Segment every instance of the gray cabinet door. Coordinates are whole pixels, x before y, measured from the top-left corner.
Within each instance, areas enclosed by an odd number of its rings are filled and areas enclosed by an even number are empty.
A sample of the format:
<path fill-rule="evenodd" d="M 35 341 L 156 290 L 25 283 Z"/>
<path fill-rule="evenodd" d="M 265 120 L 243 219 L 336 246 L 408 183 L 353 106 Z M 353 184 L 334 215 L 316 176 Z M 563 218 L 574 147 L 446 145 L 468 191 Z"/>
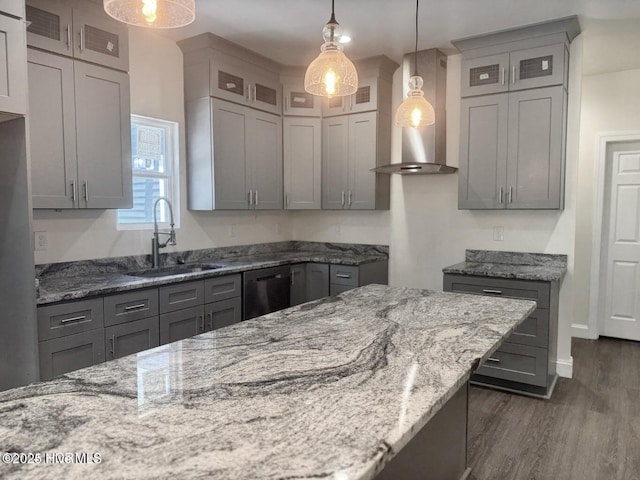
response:
<path fill-rule="evenodd" d="M 4 16 L 0 16 L 0 111 L 22 115 L 27 114 L 27 99 L 26 84 L 27 78 L 24 21 Z"/>
<path fill-rule="evenodd" d="M 562 85 L 565 80 L 566 67 L 568 62 L 568 52 L 564 42 L 558 44 L 533 48 L 511 52 L 510 56 L 511 76 L 510 91 L 550 86 L 555 85 Z"/>
<path fill-rule="evenodd" d="M 501 54 L 491 55 L 468 59 L 463 60 L 462 64 L 461 93 L 462 97 L 507 92 L 509 88 L 510 75 L 509 70 L 509 53 L 499 53 Z"/>
<path fill-rule="evenodd" d="M 162 345 L 194 336 L 205 332 L 205 322 L 204 307 L 203 305 L 160 315 L 160 344 Z"/>
<path fill-rule="evenodd" d="M 47 380 L 71 371 L 91 366 L 105 361 L 104 328 L 94 330 L 45 341 L 39 343 L 40 380 Z"/>
<path fill-rule="evenodd" d="M 159 309 L 160 313 L 166 313 L 196 306 L 203 305 L 205 300 L 204 285 L 204 281 L 198 280 L 199 281 L 185 282 L 159 287 Z"/>
<path fill-rule="evenodd" d="M 250 188 L 247 182 L 248 174 L 248 155 L 246 144 L 249 108 L 215 99 L 212 102 L 213 148 L 214 178 L 214 192 L 215 198 L 214 209 L 237 210 L 247 210 L 249 206 L 249 192 Z"/>
<path fill-rule="evenodd" d="M 91 298 L 50 305 L 41 306 L 37 308 L 38 334 L 38 338 L 42 341 L 98 329 L 102 329 L 104 325 L 103 304 L 103 298 Z"/>
<path fill-rule="evenodd" d="M 150 317 L 157 317 L 159 311 L 158 288 L 152 288 L 150 289 L 143 289 L 130 292 L 111 295 L 104 297 L 104 324 L 107 326 L 125 323 Z"/>
<path fill-rule="evenodd" d="M 235 298 L 229 299 L 205 305 L 206 319 L 206 331 L 216 330 L 228 326 L 238 323 L 242 320 L 242 300 L 240 296 Z"/>
<path fill-rule="evenodd" d="M 507 208 L 520 209 L 555 209 L 562 208 L 561 202 L 564 180 L 564 112 L 566 99 L 564 87 L 559 86 L 515 92 L 509 93 L 509 123 L 507 177 L 508 194 L 507 199 Z"/>
<path fill-rule="evenodd" d="M 242 293 L 241 274 L 235 274 L 212 278 L 204 280 L 204 303 L 211 303 L 236 297 L 240 297 Z"/>
<path fill-rule="evenodd" d="M 290 300 L 290 305 L 294 306 L 307 302 L 306 269 L 306 264 L 297 264 L 291 266 L 291 277 Z"/>
<path fill-rule="evenodd" d="M 77 166 L 73 60 L 32 49 L 28 49 L 28 79 L 30 143 L 31 157 L 31 177 L 33 208 L 52 208 L 59 209 L 78 207 L 77 182 Z"/>
<path fill-rule="evenodd" d="M 310 301 L 329 296 L 329 264 L 309 263 L 306 266 L 306 301 Z"/>
<path fill-rule="evenodd" d="M 318 118 L 284 117 L 283 122 L 283 146 L 285 209 L 321 209 L 322 198 L 321 184 L 321 167 L 322 163 L 321 148 L 322 136 L 321 132 L 322 120 Z"/>
<path fill-rule="evenodd" d="M 148 318 L 121 324 L 112 326 L 105 328 L 106 359 L 111 360 L 152 348 L 159 345 L 159 318 L 156 316 Z"/>
<path fill-rule="evenodd" d="M 282 120 L 280 116 L 251 110 L 251 127 L 246 138 L 247 148 L 249 155 L 251 185 L 254 192 L 254 209 L 267 210 L 283 209 L 283 169 L 282 146 Z"/>
<path fill-rule="evenodd" d="M 132 208 L 132 179 L 129 90 L 129 79 L 128 74 L 81 62 L 75 62 L 76 123 L 78 166 L 78 177 L 80 185 L 80 205 L 87 208 Z"/>
<path fill-rule="evenodd" d="M 349 115 L 349 160 L 348 189 L 346 202 L 349 209 L 367 209 L 372 210 L 376 208 L 375 202 L 376 198 L 376 174 L 370 170 L 376 166 L 377 143 L 376 112 Z"/>
<path fill-rule="evenodd" d="M 377 74 L 373 76 L 359 78 L 358 83 L 358 88 L 355 94 L 350 95 L 347 110 L 351 113 L 371 112 L 378 109 L 378 79 Z"/>
<path fill-rule="evenodd" d="M 126 25 L 111 19 L 101 8 L 88 10 L 73 8 L 73 38 L 75 43 L 74 54 L 75 58 L 124 71 L 129 71 L 129 58 L 128 31 Z"/>
<path fill-rule="evenodd" d="M 330 296 L 334 296 L 349 290 L 356 288 L 355 286 L 347 285 L 330 284 Z"/>
<path fill-rule="evenodd" d="M 509 108 L 509 93 L 497 94 L 463 99 L 461 103 L 460 165 L 459 172 L 459 195 L 458 208 L 463 209 L 503 209 L 506 198 L 507 136 Z"/>
<path fill-rule="evenodd" d="M 349 116 L 341 116 L 322 119 L 322 125 L 322 209 L 345 209 L 348 187 L 349 161 Z"/>
<path fill-rule="evenodd" d="M 26 19 L 28 23 L 27 30 L 27 44 L 34 47 L 70 57 L 73 55 L 73 45 L 72 10 L 67 2 L 61 0 L 26 0 Z"/>
<path fill-rule="evenodd" d="M 286 115 L 321 117 L 321 97 L 314 96 L 304 90 L 303 79 L 300 78 L 295 80 L 288 80 L 283 82 L 283 96 L 284 100 L 283 113 Z"/>

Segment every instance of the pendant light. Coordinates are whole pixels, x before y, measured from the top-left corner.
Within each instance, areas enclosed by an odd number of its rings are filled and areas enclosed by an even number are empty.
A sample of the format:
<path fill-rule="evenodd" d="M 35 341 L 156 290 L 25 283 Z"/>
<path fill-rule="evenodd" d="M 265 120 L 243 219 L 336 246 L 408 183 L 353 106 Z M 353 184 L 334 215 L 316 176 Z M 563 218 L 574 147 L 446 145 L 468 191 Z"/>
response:
<path fill-rule="evenodd" d="M 116 20 L 132 25 L 137 26 L 156 28 L 175 28 L 185 26 L 191 23 L 195 20 L 195 0 L 103 0 L 103 4 L 105 12 Z"/>
<path fill-rule="evenodd" d="M 417 64 L 418 42 L 418 16 L 419 0 L 416 0 L 415 42 L 414 59 L 414 71 L 408 83 L 410 89 L 406 98 L 398 108 L 396 112 L 395 121 L 396 125 L 402 127 L 410 127 L 417 128 L 435 123 L 435 112 L 432 105 L 424 98 L 424 92 L 422 91 L 423 81 L 422 77 L 418 75 Z"/>
<path fill-rule="evenodd" d="M 332 0 L 332 11 L 331 18 L 322 31 L 325 42 L 321 47 L 321 52 L 316 59 L 312 61 L 306 71 L 304 83 L 306 92 L 316 95 L 329 97 L 350 95 L 356 93 L 358 86 L 358 75 L 355 67 L 343 52 L 344 46 L 340 43 L 342 28 L 335 19 L 334 6 L 334 0 Z"/>

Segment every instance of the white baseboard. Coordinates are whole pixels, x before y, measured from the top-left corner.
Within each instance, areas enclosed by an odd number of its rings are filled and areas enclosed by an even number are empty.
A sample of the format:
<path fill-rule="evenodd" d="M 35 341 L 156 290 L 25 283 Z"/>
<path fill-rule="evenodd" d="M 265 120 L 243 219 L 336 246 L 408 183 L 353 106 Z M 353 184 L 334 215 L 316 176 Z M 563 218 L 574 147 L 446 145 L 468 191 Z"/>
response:
<path fill-rule="evenodd" d="M 569 359 L 556 359 L 556 367 L 557 373 L 560 377 L 567 378 L 572 378 L 573 374 L 573 357 L 569 357 Z"/>
<path fill-rule="evenodd" d="M 582 324 L 571 324 L 572 337 L 594 340 L 598 338 L 598 335 L 589 328 L 589 326 Z"/>

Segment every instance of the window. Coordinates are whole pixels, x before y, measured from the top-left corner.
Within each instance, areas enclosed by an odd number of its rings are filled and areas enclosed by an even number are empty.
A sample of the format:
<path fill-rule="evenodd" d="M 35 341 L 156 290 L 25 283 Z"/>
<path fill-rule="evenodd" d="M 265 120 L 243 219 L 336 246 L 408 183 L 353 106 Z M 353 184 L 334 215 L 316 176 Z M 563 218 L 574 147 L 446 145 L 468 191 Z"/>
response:
<path fill-rule="evenodd" d="M 159 197 L 166 197 L 172 203 L 175 223 L 179 227 L 179 182 L 178 175 L 179 169 L 177 140 L 178 124 L 174 122 L 135 115 L 131 115 L 132 163 L 133 209 L 118 209 L 118 228 L 122 230 L 133 229 L 152 228 L 154 219 L 154 204 Z M 164 201 L 157 204 L 157 220 L 159 225 L 164 224 L 168 226 L 170 218 L 168 205 Z"/>

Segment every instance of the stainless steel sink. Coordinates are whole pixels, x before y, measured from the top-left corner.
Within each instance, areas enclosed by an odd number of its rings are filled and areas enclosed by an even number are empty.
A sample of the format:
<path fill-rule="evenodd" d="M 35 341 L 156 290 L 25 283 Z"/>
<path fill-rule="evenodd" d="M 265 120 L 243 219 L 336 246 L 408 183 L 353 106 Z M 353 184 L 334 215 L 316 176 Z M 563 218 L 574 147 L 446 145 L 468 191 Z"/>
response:
<path fill-rule="evenodd" d="M 203 264 L 199 265 L 181 265 L 162 267 L 126 273 L 130 276 L 152 278 L 174 276 L 213 270 L 225 268 L 225 265 L 215 264 Z"/>

